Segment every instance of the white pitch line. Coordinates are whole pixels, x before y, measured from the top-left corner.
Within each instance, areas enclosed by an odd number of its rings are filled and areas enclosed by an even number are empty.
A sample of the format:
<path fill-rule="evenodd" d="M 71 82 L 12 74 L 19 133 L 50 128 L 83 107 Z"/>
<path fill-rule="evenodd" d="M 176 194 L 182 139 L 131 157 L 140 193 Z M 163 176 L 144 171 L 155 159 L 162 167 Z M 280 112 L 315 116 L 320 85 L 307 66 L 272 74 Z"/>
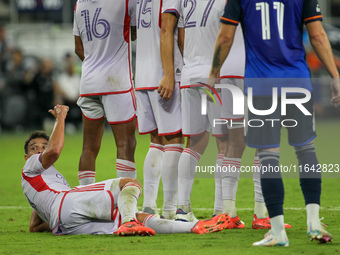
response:
<path fill-rule="evenodd" d="M 0 210 L 25 209 L 31 209 L 31 207 L 29 206 L 0 206 Z M 325 207 L 320 207 L 320 210 L 333 211 L 340 211 L 340 207 L 327 208 Z M 213 210 L 213 208 L 192 208 L 193 211 L 206 211 Z M 305 210 L 305 208 L 304 208 L 287 207 L 283 209 L 286 210 Z M 242 211 L 251 211 L 255 209 L 253 208 L 237 208 L 237 210 Z M 158 209 L 160 209 L 159 207 Z"/>

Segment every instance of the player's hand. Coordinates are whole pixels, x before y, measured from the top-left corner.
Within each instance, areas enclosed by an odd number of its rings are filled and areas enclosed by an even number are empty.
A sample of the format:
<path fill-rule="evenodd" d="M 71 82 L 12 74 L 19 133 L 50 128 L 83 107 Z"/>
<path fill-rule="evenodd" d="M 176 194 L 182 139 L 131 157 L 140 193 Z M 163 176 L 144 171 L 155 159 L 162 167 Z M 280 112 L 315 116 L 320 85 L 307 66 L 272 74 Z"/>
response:
<path fill-rule="evenodd" d="M 59 104 L 55 106 L 54 109 L 50 109 L 49 111 L 56 119 L 63 118 L 65 119 L 69 110 L 69 107 L 64 105 L 59 105 Z"/>
<path fill-rule="evenodd" d="M 174 78 L 172 77 L 170 77 L 164 76 L 161 81 L 157 91 L 159 91 L 158 92 L 162 98 L 164 100 L 168 101 L 171 97 L 173 93 L 175 84 Z"/>
<path fill-rule="evenodd" d="M 219 79 L 214 77 L 211 77 L 207 80 L 206 89 L 213 95 L 216 93 L 210 89 L 212 88 L 215 88 L 215 84 L 218 84 L 219 83 Z M 213 98 L 212 100 L 211 96 L 207 96 L 208 101 L 213 102 Z M 218 94 L 221 90 L 219 87 L 218 89 L 215 90 Z"/>
<path fill-rule="evenodd" d="M 333 78 L 330 87 L 331 85 L 331 89 L 332 95 L 331 102 L 336 108 L 339 104 L 340 106 L 340 82 L 339 78 Z"/>

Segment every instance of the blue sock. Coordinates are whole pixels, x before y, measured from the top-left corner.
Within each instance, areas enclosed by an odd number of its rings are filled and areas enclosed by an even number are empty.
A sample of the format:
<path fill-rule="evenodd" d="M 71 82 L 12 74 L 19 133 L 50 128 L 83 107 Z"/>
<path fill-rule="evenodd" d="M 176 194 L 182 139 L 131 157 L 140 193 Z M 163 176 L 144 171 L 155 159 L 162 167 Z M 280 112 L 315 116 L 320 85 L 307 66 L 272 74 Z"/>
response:
<path fill-rule="evenodd" d="M 320 205 L 321 187 L 321 172 L 316 172 L 319 163 L 316 156 L 314 144 L 309 144 L 299 147 L 295 147 L 295 152 L 297 156 L 299 163 L 299 169 L 303 171 L 302 173 L 300 170 L 300 184 L 304 197 L 306 205 L 311 203 Z M 304 169 L 310 170 L 305 172 Z"/>
<path fill-rule="evenodd" d="M 259 155 L 261 166 L 261 185 L 265 203 L 268 210 L 269 217 L 272 218 L 279 215 L 283 215 L 284 188 L 280 171 L 279 166 L 279 159 L 280 153 L 272 151 L 264 151 L 259 151 Z"/>

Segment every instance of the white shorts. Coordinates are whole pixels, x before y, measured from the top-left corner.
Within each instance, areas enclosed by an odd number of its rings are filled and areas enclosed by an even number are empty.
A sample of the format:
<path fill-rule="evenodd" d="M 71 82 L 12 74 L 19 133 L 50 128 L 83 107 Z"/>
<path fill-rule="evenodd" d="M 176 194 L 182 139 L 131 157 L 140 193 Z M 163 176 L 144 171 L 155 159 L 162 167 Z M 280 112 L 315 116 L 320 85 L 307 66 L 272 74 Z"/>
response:
<path fill-rule="evenodd" d="M 176 82 L 174 91 L 170 100 L 166 101 L 161 98 L 157 90 L 136 90 L 137 106 L 137 115 L 138 129 L 140 134 L 145 134 L 153 132 L 158 130 L 158 135 L 170 135 L 180 133 L 182 128 L 181 117 L 181 108 L 180 99 L 179 84 Z"/>
<path fill-rule="evenodd" d="M 222 87 L 221 91 L 222 95 L 222 100 L 221 119 L 223 119 L 237 121 L 241 121 L 244 119 L 244 115 L 234 115 L 233 112 L 233 98 L 232 94 L 229 89 L 223 89 Z M 244 79 L 234 78 L 225 78 L 220 81 L 221 84 L 225 84 L 237 86 L 239 88 L 243 91 L 244 89 Z M 239 127 L 236 125 L 231 127 L 228 124 L 228 128 L 235 128 Z"/>
<path fill-rule="evenodd" d="M 116 178 L 88 185 L 75 187 L 67 193 L 61 203 L 59 213 L 59 221 L 56 228 L 52 231 L 54 235 L 66 235 L 89 234 L 112 234 L 117 231 L 118 228 L 121 224 L 121 217 L 119 213 L 117 203 L 120 190 L 120 178 Z"/>
<path fill-rule="evenodd" d="M 117 124 L 129 122 L 133 120 L 136 116 L 136 101 L 133 89 L 130 91 L 125 93 L 84 97 L 80 97 L 77 102 L 78 105 L 81 109 L 83 115 L 86 119 L 93 120 L 98 120 L 106 117 L 109 124 Z"/>
<path fill-rule="evenodd" d="M 222 125 L 217 125 L 214 129 L 213 126 L 214 119 L 219 119 L 221 108 L 220 102 L 215 94 L 215 98 L 216 104 L 208 100 L 207 103 L 207 114 L 205 115 L 202 114 L 202 95 L 204 91 L 198 88 L 182 88 L 181 91 L 182 118 L 182 130 L 183 136 L 195 136 L 200 135 L 207 131 L 209 133 L 212 128 L 213 136 L 222 136 L 227 134 L 227 129 Z"/>

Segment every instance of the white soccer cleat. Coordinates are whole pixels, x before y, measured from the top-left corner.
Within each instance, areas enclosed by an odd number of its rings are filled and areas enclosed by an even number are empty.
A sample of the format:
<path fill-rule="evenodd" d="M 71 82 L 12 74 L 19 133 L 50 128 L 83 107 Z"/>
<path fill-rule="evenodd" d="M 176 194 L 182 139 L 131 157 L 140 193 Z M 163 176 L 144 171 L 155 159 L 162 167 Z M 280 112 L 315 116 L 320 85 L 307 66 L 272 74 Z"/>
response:
<path fill-rule="evenodd" d="M 333 238 L 332 234 L 325 230 L 324 226 L 327 226 L 322 223 L 316 224 L 313 225 L 312 222 L 309 222 L 307 228 L 307 234 L 309 237 L 311 241 L 316 240 L 321 244 L 323 243 L 332 242 Z"/>
<path fill-rule="evenodd" d="M 179 209 L 181 208 L 177 209 L 176 214 L 174 218 L 176 221 L 191 222 L 198 221 L 197 219 L 192 212 L 186 213 L 181 209 Z"/>
<path fill-rule="evenodd" d="M 266 247 L 287 247 L 289 246 L 289 242 L 287 236 L 286 231 L 284 230 L 281 231 L 280 235 L 276 236 L 272 235 L 272 231 L 270 229 L 265 235 L 263 240 L 253 243 L 253 246 Z"/>

